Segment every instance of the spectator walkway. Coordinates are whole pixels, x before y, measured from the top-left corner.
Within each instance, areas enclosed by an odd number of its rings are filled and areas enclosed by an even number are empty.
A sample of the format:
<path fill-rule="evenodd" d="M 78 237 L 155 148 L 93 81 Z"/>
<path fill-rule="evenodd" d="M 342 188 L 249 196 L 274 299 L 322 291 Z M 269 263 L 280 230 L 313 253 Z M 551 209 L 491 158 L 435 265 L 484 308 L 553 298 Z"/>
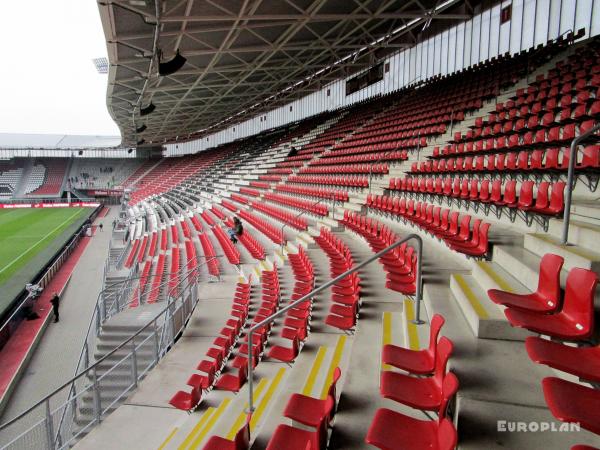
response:
<path fill-rule="evenodd" d="M 71 278 L 61 297 L 59 323 L 49 323 L 20 380 L 9 400 L 6 408 L 0 417 L 0 423 L 4 423 L 22 412 L 66 382 L 73 376 L 97 298 L 102 288 L 102 278 L 99 274 L 107 257 L 113 219 L 117 217 L 119 207 L 111 207 L 107 215 L 96 219 L 92 224 L 96 226 L 94 236 L 90 238 L 72 273 Z M 43 318 L 51 309 L 39 312 Z M 100 232 L 97 226 L 102 223 L 105 231 Z M 9 437 L 3 436 L 2 441 Z"/>

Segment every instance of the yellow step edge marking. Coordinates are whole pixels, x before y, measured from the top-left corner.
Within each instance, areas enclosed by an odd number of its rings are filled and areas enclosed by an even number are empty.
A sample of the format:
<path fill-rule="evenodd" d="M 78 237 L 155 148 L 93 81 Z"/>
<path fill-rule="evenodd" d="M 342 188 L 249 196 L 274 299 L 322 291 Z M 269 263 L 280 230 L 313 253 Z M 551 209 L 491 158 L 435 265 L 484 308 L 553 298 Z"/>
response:
<path fill-rule="evenodd" d="M 329 387 L 332 381 L 335 368 L 338 367 L 344 348 L 347 336 L 344 334 L 339 337 L 339 338 L 335 348 L 333 356 L 320 396 L 321 400 L 326 398 L 329 390 Z"/>
<path fill-rule="evenodd" d="M 250 426 L 252 431 L 254 430 L 261 417 L 274 394 L 282 378 L 286 371 L 286 368 L 281 368 L 273 379 L 268 389 L 261 400 L 260 404 L 258 406 L 255 410 L 252 417 Z"/>
<path fill-rule="evenodd" d="M 382 352 L 384 346 L 391 343 L 392 323 L 392 312 L 383 312 L 383 321 L 382 344 Z M 390 370 L 390 366 L 387 364 L 382 364 L 382 370 Z"/>
<path fill-rule="evenodd" d="M 247 414 L 248 403 L 246 402 L 244 406 L 243 410 L 239 415 L 226 436 L 226 439 L 233 440 L 238 431 L 243 425 L 245 422 Z M 262 378 L 259 382 L 253 394 L 253 401 L 256 402 L 262 392 L 268 383 L 269 380 L 266 378 Z"/>
<path fill-rule="evenodd" d="M 303 389 L 301 393 L 306 396 L 310 396 L 312 392 L 316 379 L 319 373 L 325 356 L 328 348 L 322 345 L 319 349 L 314 361 L 310 372 Z"/>
<path fill-rule="evenodd" d="M 483 262 L 479 261 L 481 262 L 477 262 L 478 266 L 489 276 L 500 289 L 508 292 L 513 293 L 514 291 L 512 287 L 501 277 L 495 272 L 489 263 Z"/>
<path fill-rule="evenodd" d="M 202 441 L 212 429 L 217 421 L 223 413 L 231 401 L 231 399 L 225 398 L 216 410 L 212 415 L 202 430 L 194 440 L 190 448 L 195 450 Z"/>
<path fill-rule="evenodd" d="M 210 406 L 203 414 L 198 422 L 191 431 L 186 438 L 180 445 L 177 450 L 184 450 L 189 447 L 190 444 L 194 438 L 197 433 L 201 430 L 204 425 L 208 420 L 214 411 L 216 409 Z"/>
<path fill-rule="evenodd" d="M 404 303 L 405 313 L 405 317 L 407 329 L 408 337 L 408 348 L 412 350 L 421 350 L 417 326 L 414 322 L 415 317 L 414 305 L 412 301 L 413 300 L 405 299 Z"/>
<path fill-rule="evenodd" d="M 179 429 L 178 427 L 175 427 L 170 433 L 160 446 L 158 449 L 159 450 L 163 450 L 171 440 L 175 434 L 176 434 Z"/>
<path fill-rule="evenodd" d="M 593 261 L 597 261 L 598 259 L 597 255 L 587 251 L 581 247 L 575 246 L 567 246 L 557 242 L 555 240 L 544 235 L 537 234 L 533 234 L 534 237 L 541 240 L 553 245 L 565 251 L 579 256 Z"/>
<path fill-rule="evenodd" d="M 465 296 L 473 308 L 480 319 L 485 319 L 489 318 L 489 316 L 471 289 L 461 275 L 457 274 L 453 274 L 456 280 L 463 292 Z"/>

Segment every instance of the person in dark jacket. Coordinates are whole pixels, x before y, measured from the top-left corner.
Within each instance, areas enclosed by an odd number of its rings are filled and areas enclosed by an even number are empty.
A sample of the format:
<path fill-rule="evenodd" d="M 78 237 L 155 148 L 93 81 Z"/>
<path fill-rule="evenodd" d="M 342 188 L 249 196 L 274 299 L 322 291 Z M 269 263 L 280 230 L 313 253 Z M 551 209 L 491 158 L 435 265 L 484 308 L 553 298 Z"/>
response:
<path fill-rule="evenodd" d="M 55 323 L 59 322 L 59 308 L 60 298 L 57 292 L 54 292 L 53 296 L 50 301 L 51 305 L 52 303 L 54 317 L 54 321 Z"/>
<path fill-rule="evenodd" d="M 239 218 L 235 217 L 234 216 L 233 222 L 233 226 L 228 231 L 230 238 L 231 242 L 235 244 L 237 243 L 237 237 L 241 236 L 243 232 L 243 227 L 242 223 Z"/>

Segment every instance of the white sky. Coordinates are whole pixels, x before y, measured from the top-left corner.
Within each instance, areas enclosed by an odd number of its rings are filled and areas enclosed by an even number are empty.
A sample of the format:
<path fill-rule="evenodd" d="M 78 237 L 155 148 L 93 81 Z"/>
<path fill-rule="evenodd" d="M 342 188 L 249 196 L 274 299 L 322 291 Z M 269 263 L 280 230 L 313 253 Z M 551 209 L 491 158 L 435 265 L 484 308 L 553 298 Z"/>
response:
<path fill-rule="evenodd" d="M 106 46 L 96 0 L 18 0 L 14 1 L 0 1 L 0 132 L 17 133 L 47 133 L 70 134 L 120 135 L 119 130 L 109 115 L 106 106 L 106 91 L 107 75 L 102 75 L 97 72 L 91 59 L 106 56 Z"/>

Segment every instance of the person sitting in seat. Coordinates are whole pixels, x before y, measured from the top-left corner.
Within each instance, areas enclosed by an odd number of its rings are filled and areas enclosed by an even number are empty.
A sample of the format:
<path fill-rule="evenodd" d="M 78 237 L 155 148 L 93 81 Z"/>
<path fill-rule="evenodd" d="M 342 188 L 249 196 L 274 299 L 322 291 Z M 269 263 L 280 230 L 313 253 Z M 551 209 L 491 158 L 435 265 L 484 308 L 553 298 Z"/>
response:
<path fill-rule="evenodd" d="M 232 243 L 236 244 L 237 242 L 237 237 L 242 235 L 243 231 L 243 227 L 242 223 L 238 217 L 234 217 L 233 222 L 234 222 L 232 227 L 228 229 L 228 233 L 232 242 Z"/>

